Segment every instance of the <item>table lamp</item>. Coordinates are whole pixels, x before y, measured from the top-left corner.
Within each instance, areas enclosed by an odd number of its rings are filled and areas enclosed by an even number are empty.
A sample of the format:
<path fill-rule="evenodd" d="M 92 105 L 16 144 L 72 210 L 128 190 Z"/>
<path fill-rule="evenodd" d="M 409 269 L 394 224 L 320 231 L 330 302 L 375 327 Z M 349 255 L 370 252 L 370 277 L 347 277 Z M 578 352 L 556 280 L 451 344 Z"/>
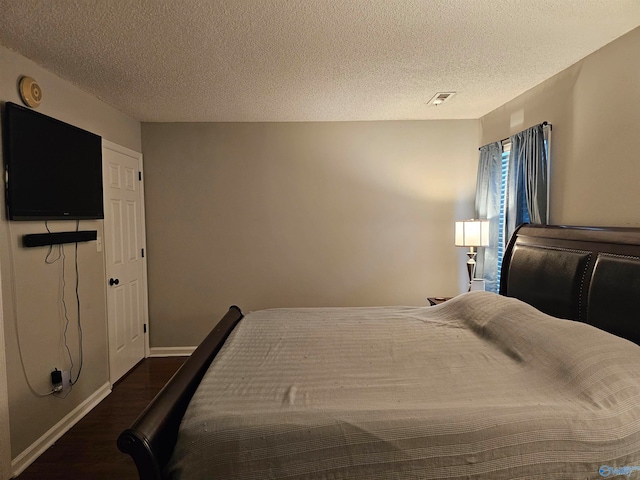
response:
<path fill-rule="evenodd" d="M 489 245 L 489 220 L 478 220 L 473 219 L 455 222 L 455 246 L 469 247 L 467 267 L 469 278 L 469 291 L 474 278 L 476 263 L 476 252 L 474 248 Z"/>

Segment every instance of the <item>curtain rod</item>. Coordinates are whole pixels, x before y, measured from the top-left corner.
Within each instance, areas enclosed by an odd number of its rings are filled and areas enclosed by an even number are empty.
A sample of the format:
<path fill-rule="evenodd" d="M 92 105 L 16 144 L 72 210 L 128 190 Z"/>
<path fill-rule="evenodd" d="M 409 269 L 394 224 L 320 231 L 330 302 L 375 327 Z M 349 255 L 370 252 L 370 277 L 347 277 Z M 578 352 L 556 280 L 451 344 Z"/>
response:
<path fill-rule="evenodd" d="M 551 124 L 546 121 L 545 121 L 540 124 L 544 127 L 547 126 L 552 130 L 552 124 Z M 499 143 L 503 143 L 510 140 L 510 136 L 499 141 Z M 478 150 L 479 150 L 483 147 L 479 147 Z M 518 133 L 520 133 L 519 131 Z"/>

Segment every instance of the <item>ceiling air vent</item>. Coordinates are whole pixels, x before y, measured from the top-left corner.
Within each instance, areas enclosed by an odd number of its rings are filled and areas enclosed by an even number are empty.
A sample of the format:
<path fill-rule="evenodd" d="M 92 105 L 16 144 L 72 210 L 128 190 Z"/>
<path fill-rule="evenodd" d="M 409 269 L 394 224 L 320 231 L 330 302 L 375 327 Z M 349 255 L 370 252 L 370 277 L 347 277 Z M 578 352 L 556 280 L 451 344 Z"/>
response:
<path fill-rule="evenodd" d="M 455 95 L 455 92 L 438 92 L 430 99 L 428 103 L 431 105 L 437 106 L 442 104 L 442 103 L 450 98 L 454 95 Z"/>

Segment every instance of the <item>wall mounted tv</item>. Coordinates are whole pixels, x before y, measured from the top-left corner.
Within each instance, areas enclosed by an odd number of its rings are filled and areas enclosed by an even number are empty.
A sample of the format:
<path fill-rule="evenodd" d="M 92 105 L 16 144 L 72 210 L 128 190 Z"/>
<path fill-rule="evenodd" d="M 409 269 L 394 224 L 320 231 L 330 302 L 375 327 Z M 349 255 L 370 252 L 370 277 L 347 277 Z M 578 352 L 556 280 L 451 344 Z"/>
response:
<path fill-rule="evenodd" d="M 71 125 L 7 101 L 5 108 L 4 129 L 3 134 L 7 208 L 9 220 L 33 220 L 104 219 L 103 198 L 101 137 Z"/>

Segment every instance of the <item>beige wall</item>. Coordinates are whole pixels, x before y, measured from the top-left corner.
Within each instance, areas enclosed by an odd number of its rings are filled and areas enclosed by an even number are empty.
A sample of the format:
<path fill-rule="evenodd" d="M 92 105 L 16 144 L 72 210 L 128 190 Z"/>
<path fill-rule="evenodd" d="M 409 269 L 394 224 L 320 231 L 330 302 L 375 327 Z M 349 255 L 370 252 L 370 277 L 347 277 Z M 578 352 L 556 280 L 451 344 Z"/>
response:
<path fill-rule="evenodd" d="M 196 345 L 232 303 L 246 311 L 271 307 L 427 304 L 426 296 L 457 294 L 464 285 L 464 252 L 453 246 L 453 221 L 472 215 L 479 142 L 479 121 L 456 121 L 212 124 L 142 124 L 143 150 L 145 157 L 145 193 L 147 224 L 151 347 Z"/>
<path fill-rule="evenodd" d="M 11 466 L 11 454 L 10 431 L 9 413 L 8 390 L 7 380 L 6 357 L 5 353 L 4 320 L 2 305 L 2 298 L 0 294 L 0 480 L 4 480 L 10 478 L 12 473 Z M 0 278 L 0 293 L 1 291 L 1 280 Z"/>
<path fill-rule="evenodd" d="M 524 128 L 546 120 L 553 124 L 552 145 L 550 222 L 557 224 L 607 226 L 640 226 L 640 50 L 640 27 L 627 34 L 557 75 L 482 118 L 482 144 L 503 138 Z"/>
<path fill-rule="evenodd" d="M 16 332 L 18 328 L 27 375 L 37 391 L 44 392 L 50 389 L 50 372 L 54 367 L 68 369 L 69 365 L 62 343 L 63 322 L 59 301 L 60 263 L 45 265 L 46 247 L 26 249 L 20 245 L 23 234 L 46 232 L 44 222 L 8 222 L 4 213 L 4 196 L 0 197 L 0 264 L 1 268 L 5 342 L 7 367 L 12 457 L 17 456 L 108 381 L 108 369 L 104 265 L 103 253 L 97 251 L 96 242 L 83 243 L 78 246 L 79 284 L 84 352 L 84 361 L 81 378 L 65 400 L 51 397 L 39 398 L 32 394 L 27 386 L 19 358 Z M 21 75 L 33 76 L 43 89 L 43 102 L 38 111 L 96 133 L 109 140 L 137 151 L 141 149 L 140 124 L 22 57 L 0 46 L 0 101 L 20 103 L 16 84 Z M 68 342 L 75 359 L 75 372 L 79 371 L 75 306 L 74 244 L 65 246 L 66 296 L 70 319 Z M 48 222 L 52 231 L 74 230 L 75 222 Z M 81 221 L 79 229 L 95 229 L 102 235 L 103 221 Z"/>

